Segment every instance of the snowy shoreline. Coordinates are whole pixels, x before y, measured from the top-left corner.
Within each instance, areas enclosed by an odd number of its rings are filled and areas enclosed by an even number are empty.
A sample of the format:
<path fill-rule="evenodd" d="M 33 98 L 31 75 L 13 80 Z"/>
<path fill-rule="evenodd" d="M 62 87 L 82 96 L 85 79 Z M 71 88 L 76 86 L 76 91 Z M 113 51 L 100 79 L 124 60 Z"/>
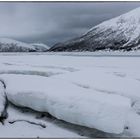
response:
<path fill-rule="evenodd" d="M 3 55 L 1 56 L 6 56 L 9 55 L 7 56 L 11 55 L 9 56 L 15 55 L 13 56 L 26 55 L 54 55 L 67 56 L 84 57 L 140 57 L 140 51 L 97 51 L 93 52 L 0 52 L 0 56 Z"/>

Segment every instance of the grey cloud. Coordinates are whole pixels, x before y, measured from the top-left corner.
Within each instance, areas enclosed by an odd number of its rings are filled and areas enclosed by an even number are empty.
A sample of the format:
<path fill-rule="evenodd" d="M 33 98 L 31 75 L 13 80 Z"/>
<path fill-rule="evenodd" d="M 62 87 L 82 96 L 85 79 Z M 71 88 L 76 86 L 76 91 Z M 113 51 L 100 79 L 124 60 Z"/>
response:
<path fill-rule="evenodd" d="M 0 37 L 8 37 L 21 40 L 27 42 L 42 42 L 50 45 L 73 38 L 82 34 L 92 27 L 104 21 L 129 11 L 140 6 L 140 2 L 89 2 L 84 2 L 80 3 L 74 2 L 75 3 L 69 2 L 62 2 L 64 3 L 56 2 L 28 2 L 0 2 Z"/>

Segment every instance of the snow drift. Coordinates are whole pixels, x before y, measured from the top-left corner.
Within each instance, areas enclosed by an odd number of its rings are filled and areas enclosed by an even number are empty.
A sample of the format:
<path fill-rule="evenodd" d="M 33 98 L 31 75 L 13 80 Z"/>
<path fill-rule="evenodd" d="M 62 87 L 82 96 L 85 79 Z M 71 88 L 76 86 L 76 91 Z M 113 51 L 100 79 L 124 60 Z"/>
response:
<path fill-rule="evenodd" d="M 73 84 L 56 78 L 48 78 L 37 76 L 33 76 L 9 74 L 9 75 L 4 74 L 0 76 L 1 81 L 2 79 L 6 85 L 6 92 L 8 100 L 9 100 L 16 105 L 21 106 L 28 107 L 38 111 L 44 112 L 48 112 L 52 115 L 59 119 L 67 122 L 101 130 L 105 132 L 114 133 L 118 134 L 123 132 L 125 125 L 126 118 L 130 108 L 130 100 L 127 98 L 120 96 L 121 95 L 104 94 L 97 91 L 93 92 L 92 90 L 88 89 L 84 89 Z"/>

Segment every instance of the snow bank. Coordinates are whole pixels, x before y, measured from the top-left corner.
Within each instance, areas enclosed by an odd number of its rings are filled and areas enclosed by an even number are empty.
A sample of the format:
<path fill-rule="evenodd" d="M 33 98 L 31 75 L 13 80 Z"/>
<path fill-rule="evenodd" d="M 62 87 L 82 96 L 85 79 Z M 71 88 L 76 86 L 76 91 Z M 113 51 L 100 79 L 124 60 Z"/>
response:
<path fill-rule="evenodd" d="M 130 107 L 130 100 L 127 98 L 120 96 L 121 95 L 104 94 L 97 91 L 93 91 L 89 89 L 85 89 L 77 86 L 71 83 L 66 82 L 66 81 L 54 78 L 48 78 L 37 76 L 33 76 L 9 74 L 9 75 L 4 74 L 0 76 L 0 78 L 5 82 L 6 86 L 6 93 L 9 100 L 13 103 L 19 106 L 23 106 L 31 108 L 38 111 L 48 112 L 52 115 L 59 119 L 72 123 L 92 128 L 95 128 L 104 131 L 104 132 L 115 133 L 117 134 L 123 132 L 127 115 L 129 111 Z"/>
<path fill-rule="evenodd" d="M 4 112 L 6 100 L 5 94 L 4 91 L 5 93 L 4 89 L 5 91 L 3 83 L 0 81 L 0 116 L 1 118 Z"/>

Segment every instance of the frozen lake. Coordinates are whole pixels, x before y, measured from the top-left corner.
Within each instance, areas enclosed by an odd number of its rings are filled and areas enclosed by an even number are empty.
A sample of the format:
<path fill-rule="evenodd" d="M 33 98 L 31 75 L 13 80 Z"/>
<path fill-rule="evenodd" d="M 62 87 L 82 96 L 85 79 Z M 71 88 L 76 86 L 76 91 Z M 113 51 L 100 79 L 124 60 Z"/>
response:
<path fill-rule="evenodd" d="M 98 94 L 102 96 L 109 97 L 112 101 L 99 101 L 99 106 L 97 105 L 101 111 L 101 113 L 94 110 L 97 116 L 97 118 L 101 117 L 101 120 L 95 121 L 93 119 L 93 125 L 96 121 L 95 128 L 85 128 L 89 126 L 87 121 L 84 119 L 78 122 L 73 119 L 63 115 L 64 110 L 60 110 L 62 114 L 51 111 L 49 113 L 53 114 L 54 117 L 64 120 L 64 122 L 54 118 L 45 117 L 35 118 L 41 113 L 35 112 L 30 112 L 28 111 L 24 113 L 23 109 L 18 109 L 11 104 L 8 109 L 9 115 L 8 119 L 5 120 L 5 125 L 0 125 L 0 131 L 3 132 L 0 137 L 4 138 L 5 137 L 24 138 L 28 137 L 63 138 L 83 138 L 88 137 L 92 138 L 99 137 L 140 137 L 139 130 L 140 132 L 140 92 L 140 53 L 130 52 L 118 53 L 120 52 L 111 53 L 111 54 L 104 52 L 88 53 L 90 52 L 82 53 L 77 52 L 73 53 L 51 53 L 0 53 L 0 79 L 3 79 L 7 87 L 6 91 L 8 95 L 10 101 L 15 104 L 21 106 L 24 104 L 25 107 L 29 107 L 35 110 L 41 111 L 33 105 L 30 105 L 25 102 L 21 105 L 20 102 L 20 98 L 16 98 L 15 94 L 21 92 L 20 89 L 21 85 L 26 85 L 26 79 L 32 80 L 25 87 L 25 88 L 29 85 L 31 85 L 30 91 L 35 91 L 39 89 L 39 93 L 43 87 L 34 87 L 31 83 L 35 82 L 35 79 L 30 77 L 38 76 L 40 80 L 43 78 L 47 79 L 46 83 L 48 82 L 45 89 L 41 92 L 44 92 L 49 88 L 49 91 L 53 92 L 53 87 L 55 91 L 59 91 L 63 92 L 70 91 L 73 96 L 75 95 L 75 91 L 80 92 L 75 96 L 76 98 L 77 104 L 71 104 L 74 105 L 79 105 L 78 102 L 79 98 L 76 97 L 81 94 L 83 102 L 79 101 L 80 105 L 90 100 L 86 97 L 94 98 L 93 97 L 101 99 L 93 95 Z M 124 108 L 124 110 L 120 111 L 109 112 L 109 115 L 102 111 L 109 108 L 103 108 L 100 106 L 103 102 L 105 107 L 112 106 L 108 111 L 114 107 L 114 109 Z M 18 121 L 21 120 L 30 120 L 31 122 L 42 123 L 46 125 L 46 128 L 42 128 L 38 125 L 34 125 L 26 121 Z M 127 113 L 123 114 L 123 111 L 127 111 L 127 104 L 124 99 L 129 99 L 131 107 Z M 113 121 L 113 113 L 116 113 L 122 116 L 120 119 Z M 66 83 L 66 87 L 63 91 L 63 84 L 59 84 L 59 81 Z M 52 88 L 48 85 L 50 81 L 55 83 Z M 119 132 L 123 129 L 123 131 L 119 134 L 112 134 L 115 130 Z M 116 126 L 116 122 L 120 122 L 122 126 Z M 83 109 L 87 113 L 86 104 L 85 104 Z M 107 114 L 110 118 L 108 124 L 107 123 Z M 50 100 L 54 99 L 49 93 Z M 22 79 L 21 83 L 18 79 L 19 77 Z M 122 100 L 117 99 L 120 96 Z M 54 105 L 53 109 L 57 110 Z M 92 117 L 90 114 L 87 118 Z M 75 118 L 79 118 L 75 114 Z M 13 121 L 16 123 L 8 123 Z M 114 98 L 115 96 L 117 96 L 115 101 Z M 85 126 L 78 126 L 82 124 Z M 113 125 L 108 125 L 109 123 Z M 64 103 L 64 100 L 61 101 Z M 93 106 L 95 105 L 93 102 Z M 126 104 L 126 108 L 124 107 Z M 73 125 L 70 123 L 74 123 Z"/>

